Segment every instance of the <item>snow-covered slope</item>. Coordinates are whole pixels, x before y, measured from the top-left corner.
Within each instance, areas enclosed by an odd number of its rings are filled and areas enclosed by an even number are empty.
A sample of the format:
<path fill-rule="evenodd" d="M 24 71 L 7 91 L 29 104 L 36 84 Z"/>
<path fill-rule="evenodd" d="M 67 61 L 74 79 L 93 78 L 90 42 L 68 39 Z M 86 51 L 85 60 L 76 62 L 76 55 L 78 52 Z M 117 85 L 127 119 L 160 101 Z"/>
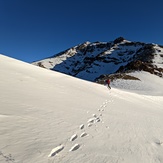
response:
<path fill-rule="evenodd" d="M 113 41 L 109 42 L 96 42 L 92 43 L 88 42 L 78 45 L 53 56 L 40 61 L 34 62 L 33 64 L 38 66 L 57 71 L 73 76 L 90 81 L 93 81 L 100 76 L 117 72 L 119 69 L 123 67 L 123 71 L 133 69 L 133 62 L 135 66 L 135 61 L 139 61 L 144 62 L 138 65 L 137 69 L 142 69 L 150 72 L 155 74 L 159 76 L 163 76 L 163 47 L 155 44 L 148 44 L 140 42 L 134 42 L 128 41 L 121 37 Z M 148 68 L 157 69 L 153 72 Z M 127 65 L 131 63 L 132 67 L 131 66 L 125 67 Z"/>
<path fill-rule="evenodd" d="M 162 85 L 163 87 L 163 79 L 157 76 L 153 75 L 150 74 L 150 73 L 142 71 L 138 71 L 140 72 L 128 73 L 127 74 L 135 77 L 141 80 L 129 80 L 117 79 L 115 80 L 111 83 L 112 87 L 118 88 L 127 91 L 125 90 L 132 92 L 138 93 L 144 95 L 148 95 L 163 96 Z"/>
<path fill-rule="evenodd" d="M 142 72 L 133 74 L 139 77 L 142 81 L 132 81 L 128 87 L 123 80 L 112 83 L 113 88 L 109 90 L 104 86 L 75 78 L 53 71 L 47 70 L 0 55 L 0 119 L 0 163 L 80 163 L 105 163 L 103 162 L 112 163 L 121 162 L 130 163 L 154 163 L 163 162 L 163 118 L 163 98 L 162 94 L 163 90 L 163 79 L 147 73 Z M 156 92 L 154 97 L 151 92 Z M 130 87 L 134 88 L 131 91 Z"/>

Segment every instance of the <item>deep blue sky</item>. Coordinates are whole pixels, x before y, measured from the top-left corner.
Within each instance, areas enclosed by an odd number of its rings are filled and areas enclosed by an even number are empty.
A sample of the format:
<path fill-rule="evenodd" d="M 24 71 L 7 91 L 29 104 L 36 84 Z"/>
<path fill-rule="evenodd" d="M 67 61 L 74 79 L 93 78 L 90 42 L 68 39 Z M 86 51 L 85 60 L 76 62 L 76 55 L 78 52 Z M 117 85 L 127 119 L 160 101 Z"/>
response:
<path fill-rule="evenodd" d="M 51 56 L 61 51 L 86 41 L 111 41 L 120 36 L 132 41 L 140 41 L 150 43 L 157 43 L 163 45 L 163 0 L 114 0 L 81 0 L 83 1 L 75 0 L 0 0 L 0 53 L 23 61 L 30 62 Z"/>

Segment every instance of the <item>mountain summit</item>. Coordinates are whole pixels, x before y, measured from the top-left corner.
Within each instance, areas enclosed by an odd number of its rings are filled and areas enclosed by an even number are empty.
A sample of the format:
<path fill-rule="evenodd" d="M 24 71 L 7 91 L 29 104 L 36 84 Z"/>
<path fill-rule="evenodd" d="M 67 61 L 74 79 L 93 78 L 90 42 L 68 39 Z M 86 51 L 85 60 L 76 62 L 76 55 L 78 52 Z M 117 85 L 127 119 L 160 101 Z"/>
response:
<path fill-rule="evenodd" d="M 163 76 L 163 46 L 151 43 L 149 44 L 141 42 L 135 42 L 129 41 L 123 38 L 124 37 L 119 37 L 113 41 L 107 42 L 85 42 L 83 43 L 68 49 L 53 56 L 40 61 L 34 62 L 32 64 L 48 69 L 54 70 L 60 72 L 79 78 L 84 79 L 90 81 L 95 81 L 101 77 L 119 72 L 124 72 L 132 70 L 137 70 L 135 71 L 142 70 L 147 71 L 153 74 L 157 75 L 161 77 Z"/>

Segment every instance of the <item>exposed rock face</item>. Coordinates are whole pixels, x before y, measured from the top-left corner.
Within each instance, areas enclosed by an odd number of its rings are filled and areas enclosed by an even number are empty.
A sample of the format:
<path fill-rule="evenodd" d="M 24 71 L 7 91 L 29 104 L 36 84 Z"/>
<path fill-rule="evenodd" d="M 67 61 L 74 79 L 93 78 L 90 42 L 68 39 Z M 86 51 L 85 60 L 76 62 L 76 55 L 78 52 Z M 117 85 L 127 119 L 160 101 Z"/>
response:
<path fill-rule="evenodd" d="M 47 68 L 41 63 L 43 62 L 38 62 L 38 66 L 43 68 Z"/>
<path fill-rule="evenodd" d="M 120 43 L 125 40 L 123 37 L 120 37 L 114 40 L 114 44 Z"/>
<path fill-rule="evenodd" d="M 127 72 L 128 70 L 143 71 L 141 70 L 145 71 L 150 72 L 148 73 L 154 74 L 161 77 L 163 76 L 163 68 L 157 68 L 157 66 L 155 66 L 152 64 L 147 62 L 143 62 L 139 60 L 137 60 L 129 63 L 125 66 L 120 67 L 118 71 L 117 71 L 118 73 L 123 72 Z"/>
<path fill-rule="evenodd" d="M 148 44 L 140 42 L 133 42 L 125 40 L 123 37 L 120 37 L 110 42 L 95 42 L 93 43 L 89 42 L 85 42 L 64 51 L 46 59 L 32 63 L 35 65 L 49 69 L 61 72 L 72 76 L 91 81 L 96 81 L 102 75 L 108 75 L 116 73 L 120 73 L 128 71 L 147 71 L 153 74 L 157 75 L 161 77 L 163 76 L 163 47 L 155 44 Z"/>

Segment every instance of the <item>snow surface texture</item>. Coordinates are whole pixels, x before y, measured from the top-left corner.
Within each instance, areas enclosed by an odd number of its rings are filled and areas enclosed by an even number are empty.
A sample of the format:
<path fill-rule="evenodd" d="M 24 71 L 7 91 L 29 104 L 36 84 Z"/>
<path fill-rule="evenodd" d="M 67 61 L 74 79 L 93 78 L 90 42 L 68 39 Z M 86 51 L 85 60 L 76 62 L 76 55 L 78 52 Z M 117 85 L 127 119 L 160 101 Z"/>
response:
<path fill-rule="evenodd" d="M 112 84 L 112 89 L 108 91 L 107 87 L 75 78 L 59 73 L 47 70 L 0 55 L 0 140 L 0 163 L 93 163 L 125 163 L 154 163 L 163 162 L 163 107 L 163 79 L 153 75 L 142 72 L 133 74 L 141 79 L 141 81 L 133 81 L 125 84 L 126 81 L 120 80 Z"/>

